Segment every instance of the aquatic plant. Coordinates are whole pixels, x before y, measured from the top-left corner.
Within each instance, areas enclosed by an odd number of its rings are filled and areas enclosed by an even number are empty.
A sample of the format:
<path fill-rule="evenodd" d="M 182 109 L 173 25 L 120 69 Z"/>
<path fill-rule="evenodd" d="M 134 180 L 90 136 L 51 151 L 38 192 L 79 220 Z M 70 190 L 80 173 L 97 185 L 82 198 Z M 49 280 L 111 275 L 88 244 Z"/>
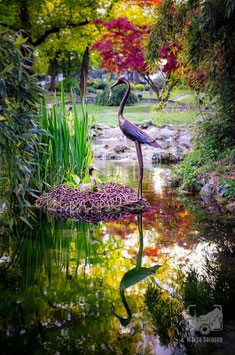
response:
<path fill-rule="evenodd" d="M 66 110 L 64 90 L 62 82 L 61 87 L 61 104 L 55 100 L 51 109 L 48 108 L 45 98 L 42 100 L 42 104 L 40 110 L 41 115 L 40 122 L 42 128 L 49 132 L 49 136 L 40 136 L 39 139 L 41 147 L 38 157 L 38 163 L 37 178 L 41 191 L 45 186 L 54 186 L 63 182 L 64 179 L 71 180 L 71 175 L 76 174 L 80 179 L 84 178 L 87 169 L 92 160 L 91 147 L 91 126 L 94 121 L 94 117 L 89 117 L 86 104 L 81 103 L 81 113 L 78 113 L 76 104 L 73 92 L 71 92 L 73 105 L 71 111 L 67 112 Z"/>

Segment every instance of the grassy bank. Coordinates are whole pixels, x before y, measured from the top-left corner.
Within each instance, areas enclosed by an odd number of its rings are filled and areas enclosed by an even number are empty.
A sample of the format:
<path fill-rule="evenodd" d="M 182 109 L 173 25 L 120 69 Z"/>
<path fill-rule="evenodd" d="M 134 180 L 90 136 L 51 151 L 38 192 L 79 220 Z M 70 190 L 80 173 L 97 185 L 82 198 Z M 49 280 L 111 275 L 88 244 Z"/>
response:
<path fill-rule="evenodd" d="M 124 116 L 131 121 L 138 124 L 142 123 L 151 119 L 158 124 L 190 124 L 194 122 L 199 119 L 199 114 L 191 111 L 187 112 L 174 113 L 176 112 L 169 113 L 165 112 L 153 112 L 153 105 L 145 104 L 137 104 L 137 105 L 126 107 L 124 111 Z M 118 126 L 118 107 L 102 106 L 98 106 L 94 104 L 88 104 L 88 111 L 90 115 L 94 115 L 97 123 L 106 124 L 110 126 Z M 79 112 L 81 112 L 81 107 L 79 104 L 77 107 Z"/>

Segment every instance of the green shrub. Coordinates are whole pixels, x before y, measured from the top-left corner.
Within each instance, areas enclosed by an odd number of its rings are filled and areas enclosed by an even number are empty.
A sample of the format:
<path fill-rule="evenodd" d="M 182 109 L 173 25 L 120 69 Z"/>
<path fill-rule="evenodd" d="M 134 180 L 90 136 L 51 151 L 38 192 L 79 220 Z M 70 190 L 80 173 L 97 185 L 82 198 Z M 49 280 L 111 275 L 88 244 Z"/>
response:
<path fill-rule="evenodd" d="M 136 84 L 135 86 L 135 90 L 140 91 L 144 91 L 145 90 L 145 86 L 141 84 Z"/>
<path fill-rule="evenodd" d="M 109 101 L 109 88 L 105 89 L 103 93 L 98 94 L 96 97 L 96 104 L 100 106 L 119 106 L 123 97 L 125 94 L 126 90 L 126 86 L 124 85 L 120 85 L 115 87 L 112 89 L 112 97 Z M 138 101 L 138 96 L 131 92 L 127 100 L 126 105 L 132 105 L 137 103 Z"/>
<path fill-rule="evenodd" d="M 220 180 L 220 185 L 228 188 L 229 189 L 225 192 L 225 196 L 229 198 L 233 197 L 234 195 L 235 197 L 235 180 L 233 179 L 230 180 L 230 179 L 223 177 Z"/>
<path fill-rule="evenodd" d="M 207 150 L 213 150 L 215 158 L 218 154 L 218 153 L 223 151 L 231 147 L 232 149 L 235 145 L 235 123 L 233 115 L 230 116 L 224 113 L 217 113 L 219 114 L 212 115 L 209 120 L 203 122 L 201 126 L 201 130 L 198 137 L 199 144 L 205 146 L 205 154 Z"/>
<path fill-rule="evenodd" d="M 74 89 L 79 89 L 79 85 L 77 80 L 76 79 L 69 76 L 68 77 L 67 76 L 63 82 L 64 91 L 67 92 L 71 92 L 71 87 L 72 89 L 76 88 Z"/>
<path fill-rule="evenodd" d="M 131 82 L 130 81 L 130 86 L 132 90 L 135 90 L 135 84 Z"/>
<path fill-rule="evenodd" d="M 96 87 L 98 90 L 105 90 L 109 85 L 109 83 L 105 81 L 98 81 Z"/>
<path fill-rule="evenodd" d="M 90 93 L 96 94 L 96 89 L 92 86 L 88 86 L 87 88 L 87 92 Z"/>
<path fill-rule="evenodd" d="M 146 91 L 150 91 L 150 86 L 144 86 L 144 90 Z"/>
<path fill-rule="evenodd" d="M 98 84 L 98 81 L 91 79 L 87 81 L 87 87 L 92 87 L 96 89 Z"/>

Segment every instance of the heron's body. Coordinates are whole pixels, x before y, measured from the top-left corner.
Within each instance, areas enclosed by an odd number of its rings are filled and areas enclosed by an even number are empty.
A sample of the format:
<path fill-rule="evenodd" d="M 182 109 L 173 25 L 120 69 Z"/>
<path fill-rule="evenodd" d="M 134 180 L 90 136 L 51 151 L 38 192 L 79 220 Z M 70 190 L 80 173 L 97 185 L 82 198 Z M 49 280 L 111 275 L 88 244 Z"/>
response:
<path fill-rule="evenodd" d="M 150 136 L 145 132 L 144 132 L 137 126 L 133 123 L 126 119 L 122 120 L 119 120 L 119 124 L 120 128 L 125 136 L 134 142 L 137 141 L 142 144 L 147 144 L 158 148 L 160 147 L 158 143 Z"/>
<path fill-rule="evenodd" d="M 133 123 L 123 117 L 123 111 L 125 104 L 130 92 L 130 83 L 125 77 L 121 76 L 110 88 L 110 98 L 112 95 L 111 89 L 117 85 L 121 84 L 125 84 L 127 88 L 126 92 L 121 102 L 118 114 L 119 126 L 125 136 L 129 139 L 135 142 L 138 160 L 140 171 L 138 191 L 138 197 L 142 198 L 142 191 L 143 169 L 143 160 L 141 148 L 141 144 L 147 144 L 156 148 L 161 148 L 161 146 L 150 136 Z"/>

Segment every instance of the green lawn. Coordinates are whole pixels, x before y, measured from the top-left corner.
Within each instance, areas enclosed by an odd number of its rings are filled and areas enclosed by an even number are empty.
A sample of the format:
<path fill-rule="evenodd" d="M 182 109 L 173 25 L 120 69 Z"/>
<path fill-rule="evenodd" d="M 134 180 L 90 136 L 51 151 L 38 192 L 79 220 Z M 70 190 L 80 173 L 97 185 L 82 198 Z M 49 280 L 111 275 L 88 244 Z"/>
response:
<path fill-rule="evenodd" d="M 124 111 L 124 117 L 135 123 L 142 123 L 151 119 L 158 124 L 189 124 L 195 122 L 199 118 L 198 114 L 193 112 L 172 113 L 162 112 L 156 112 L 152 111 L 153 105 L 147 104 L 137 104 L 137 105 L 126 107 Z M 88 111 L 90 115 L 94 115 L 97 123 L 101 123 L 106 124 L 110 126 L 118 126 L 118 107 L 102 106 L 97 106 L 94 104 L 89 104 L 88 107 Z M 80 105 L 78 105 L 78 110 L 81 110 Z"/>
<path fill-rule="evenodd" d="M 142 123 L 151 119 L 158 124 L 190 124 L 199 119 L 199 115 L 193 111 L 177 113 L 157 112 L 153 111 L 154 104 L 149 104 L 143 103 L 130 106 L 125 108 L 124 113 L 124 117 L 137 124 Z M 98 106 L 94 104 L 88 104 L 88 110 L 90 115 L 94 115 L 97 123 L 101 123 L 106 124 L 113 127 L 118 125 L 118 107 L 102 106 Z M 177 101 L 179 105 L 186 105 L 190 103 L 195 103 L 194 95 L 191 90 L 183 89 L 176 89 L 172 91 L 170 98 L 174 100 L 182 97 L 182 100 Z M 149 98 L 151 93 L 147 93 L 142 95 L 143 97 Z M 78 110 L 81 110 L 80 105 L 78 105 Z M 70 96 L 66 94 L 66 100 Z M 152 97 L 157 98 L 155 93 Z M 53 97 L 49 96 L 49 101 Z"/>

